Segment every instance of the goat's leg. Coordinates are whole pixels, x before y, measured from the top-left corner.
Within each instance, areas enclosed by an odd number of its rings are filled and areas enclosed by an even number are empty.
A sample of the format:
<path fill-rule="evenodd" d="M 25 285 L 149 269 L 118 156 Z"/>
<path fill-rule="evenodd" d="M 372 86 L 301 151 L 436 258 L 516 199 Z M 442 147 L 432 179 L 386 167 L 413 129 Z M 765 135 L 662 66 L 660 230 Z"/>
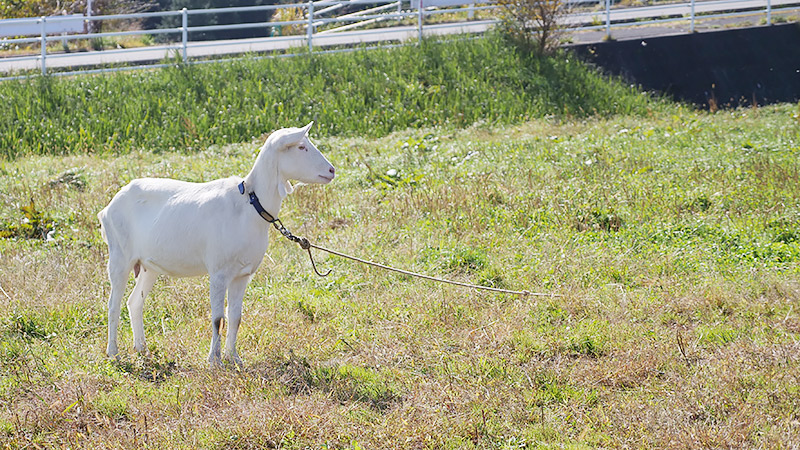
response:
<path fill-rule="evenodd" d="M 225 351 L 225 360 L 232 362 L 241 367 L 242 362 L 236 349 L 236 341 L 242 314 L 243 298 L 247 285 L 250 280 L 251 276 L 244 276 L 233 280 L 230 285 L 228 291 L 228 298 L 227 315 L 228 327 L 226 336 Z"/>
<path fill-rule="evenodd" d="M 134 289 L 127 301 L 127 305 L 133 333 L 134 347 L 138 352 L 143 353 L 146 351 L 146 345 L 143 322 L 143 312 L 144 300 L 150 292 L 158 276 L 153 270 L 148 271 L 142 266 L 136 279 L 136 284 Z"/>
<path fill-rule="evenodd" d="M 229 281 L 219 276 L 210 276 L 210 296 L 211 314 L 212 336 L 208 361 L 213 366 L 221 366 L 221 343 L 220 332 L 222 328 L 224 317 L 225 295 L 228 287 Z"/>
<path fill-rule="evenodd" d="M 117 339 L 121 308 L 121 301 L 127 285 L 127 281 L 131 270 L 126 263 L 116 260 L 111 255 L 108 265 L 108 274 L 111 286 L 111 290 L 108 302 L 108 340 L 106 353 L 110 357 L 118 357 L 118 352 Z"/>

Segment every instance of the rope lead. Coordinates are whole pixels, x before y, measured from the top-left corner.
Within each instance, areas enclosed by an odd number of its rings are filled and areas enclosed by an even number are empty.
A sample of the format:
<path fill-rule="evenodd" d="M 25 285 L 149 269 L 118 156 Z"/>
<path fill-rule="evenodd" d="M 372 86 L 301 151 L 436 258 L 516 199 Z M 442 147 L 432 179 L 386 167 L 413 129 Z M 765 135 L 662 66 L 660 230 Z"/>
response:
<path fill-rule="evenodd" d="M 311 251 L 312 248 L 337 256 L 375 267 L 403 274 L 428 280 L 443 283 L 481 290 L 524 296 L 562 297 L 558 294 L 537 293 L 526 290 L 519 291 L 489 287 L 459 282 L 430 276 L 388 266 L 371 261 L 359 258 L 313 244 L 307 239 L 303 237 L 298 237 L 294 235 L 281 223 L 279 219 L 275 219 L 272 223 L 275 228 L 285 237 L 291 241 L 296 243 L 303 249 L 307 251 L 314 271 L 319 277 L 326 277 L 333 271 L 329 269 L 324 275 L 318 270 Z"/>

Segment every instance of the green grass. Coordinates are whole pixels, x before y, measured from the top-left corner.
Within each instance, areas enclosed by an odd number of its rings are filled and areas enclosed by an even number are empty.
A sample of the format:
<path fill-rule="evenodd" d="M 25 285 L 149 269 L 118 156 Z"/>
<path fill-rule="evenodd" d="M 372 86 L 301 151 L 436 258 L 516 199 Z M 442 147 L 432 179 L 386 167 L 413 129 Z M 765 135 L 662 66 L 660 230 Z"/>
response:
<path fill-rule="evenodd" d="M 197 181 L 248 172 L 258 143 L 215 146 L 196 153 L 137 151 L 122 155 L 25 156 L 3 162 L 0 190 L 4 204 L 20 207 L 31 203 L 56 224 L 51 241 L 19 237 L 0 240 L 0 411 L 0 447 L 282 448 L 786 448 L 798 441 L 800 313 L 800 129 L 797 104 L 712 113 L 678 109 L 643 115 L 531 120 L 515 126 L 479 124 L 459 129 L 449 125 L 400 131 L 384 137 L 322 137 L 317 142 L 338 169 L 332 185 L 302 187 L 285 202 L 283 222 L 296 233 L 324 246 L 405 268 L 474 283 L 491 279 L 506 287 L 563 295 L 549 298 L 486 294 L 388 273 L 317 253 L 318 265 L 335 270 L 327 279 L 313 275 L 304 252 L 277 236 L 247 292 L 239 349 L 245 369 L 209 370 L 205 359 L 210 339 L 207 279 L 163 279 L 144 307 L 149 356 L 134 355 L 126 311 L 122 318 L 119 363 L 105 359 L 106 254 L 94 216 L 123 184 L 138 176 L 165 176 Z M 2 210 L 1 224 L 25 223 L 26 212 L 12 206 Z"/>
<path fill-rule="evenodd" d="M 492 39 L 406 49 L 384 51 L 272 61 L 173 69 L 161 72 L 2 84 L 0 91 L 20 121 L 4 139 L 27 141 L 40 132 L 39 144 L 3 145 L 0 178 L 0 448 L 432 448 L 789 448 L 800 440 L 800 183 L 800 111 L 797 104 L 707 113 L 656 102 L 597 75 L 563 55 L 547 60 L 535 59 Z M 122 312 L 119 362 L 105 358 L 106 253 L 95 215 L 129 180 L 147 175 L 197 181 L 248 173 L 260 143 L 252 138 L 278 125 L 300 125 L 311 117 L 319 122 L 311 133 L 338 170 L 331 186 L 302 186 L 284 202 L 282 221 L 296 233 L 324 246 L 403 268 L 471 283 L 562 295 L 520 298 L 440 285 L 315 253 L 320 269 L 334 269 L 327 279 L 314 276 L 305 253 L 276 234 L 266 259 L 248 287 L 238 347 L 246 367 L 217 370 L 206 367 L 210 335 L 207 278 L 160 280 L 144 306 L 148 355 L 135 355 L 127 312 Z M 259 112 L 280 89 L 300 93 L 280 112 Z M 92 116 L 70 115 L 81 96 L 91 98 Z M 120 130 L 131 124 L 131 135 L 110 140 L 97 130 Z M 426 92 L 396 94 L 399 79 Z M 347 102 L 366 103 L 345 114 L 331 112 Z M 25 89 L 43 87 L 49 94 L 37 98 Z M 226 113 L 201 121 L 224 103 Z M 257 72 L 262 88 L 248 84 Z M 160 91 L 161 107 L 150 104 Z M 457 85 L 452 78 L 475 78 Z"/>
<path fill-rule="evenodd" d="M 658 104 L 621 83 L 610 83 L 566 53 L 553 58 L 539 58 L 494 37 L 464 41 L 424 41 L 423 46 L 328 55 L 317 55 L 255 61 L 247 57 L 232 63 L 185 66 L 177 64 L 167 69 L 61 79 L 48 77 L 0 83 L 0 102 L 8 107 L 0 108 L 0 157 L 43 154 L 123 153 L 138 149 L 196 151 L 218 144 L 245 142 L 283 126 L 317 121 L 317 136 L 383 136 L 396 130 L 444 125 L 460 127 L 478 122 L 513 123 L 548 115 L 585 117 L 591 114 L 644 113 Z"/>

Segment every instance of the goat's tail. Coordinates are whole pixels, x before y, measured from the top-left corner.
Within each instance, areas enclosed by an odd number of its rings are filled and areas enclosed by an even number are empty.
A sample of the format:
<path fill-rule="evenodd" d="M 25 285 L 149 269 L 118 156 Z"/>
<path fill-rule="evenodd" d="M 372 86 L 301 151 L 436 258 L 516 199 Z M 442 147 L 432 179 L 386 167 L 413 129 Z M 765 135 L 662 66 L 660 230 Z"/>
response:
<path fill-rule="evenodd" d="M 106 227 L 104 221 L 104 220 L 106 216 L 106 207 L 97 214 L 98 219 L 100 223 L 100 230 L 103 241 L 107 244 L 108 244 L 108 239 L 106 231 Z"/>
<path fill-rule="evenodd" d="M 114 255 L 122 255 L 120 245 L 118 238 L 118 231 L 109 217 L 108 210 L 108 206 L 98 213 L 97 217 L 100 223 L 100 230 L 102 238 L 109 248 L 109 269 L 110 269 L 114 259 Z M 134 278 L 138 278 L 140 270 L 144 268 L 142 265 L 140 260 L 136 260 L 133 265 Z M 110 232 L 111 240 L 109 238 L 109 234 Z"/>

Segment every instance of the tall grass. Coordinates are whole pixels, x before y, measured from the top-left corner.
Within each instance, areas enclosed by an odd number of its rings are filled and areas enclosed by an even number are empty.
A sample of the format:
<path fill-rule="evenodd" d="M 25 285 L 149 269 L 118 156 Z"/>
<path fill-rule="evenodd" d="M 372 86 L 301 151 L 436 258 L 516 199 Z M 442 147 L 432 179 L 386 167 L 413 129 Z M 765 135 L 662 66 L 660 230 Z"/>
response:
<path fill-rule="evenodd" d="M 547 115 L 582 116 L 590 114 L 643 113 L 654 103 L 626 85 L 607 81 L 566 52 L 553 57 L 537 57 L 504 41 L 499 35 L 481 39 L 465 41 L 426 41 L 419 47 L 372 50 L 344 54 L 303 56 L 290 59 L 254 60 L 246 57 L 234 62 L 189 66 L 177 64 L 164 70 L 58 79 L 48 77 L 0 83 L 0 129 L 0 156 L 7 158 L 35 154 L 72 154 L 88 152 L 126 152 L 134 149 L 161 150 L 195 150 L 212 145 L 246 141 L 280 127 L 317 121 L 316 134 L 380 136 L 402 128 L 447 125 L 458 127 L 481 121 L 513 123 Z"/>

